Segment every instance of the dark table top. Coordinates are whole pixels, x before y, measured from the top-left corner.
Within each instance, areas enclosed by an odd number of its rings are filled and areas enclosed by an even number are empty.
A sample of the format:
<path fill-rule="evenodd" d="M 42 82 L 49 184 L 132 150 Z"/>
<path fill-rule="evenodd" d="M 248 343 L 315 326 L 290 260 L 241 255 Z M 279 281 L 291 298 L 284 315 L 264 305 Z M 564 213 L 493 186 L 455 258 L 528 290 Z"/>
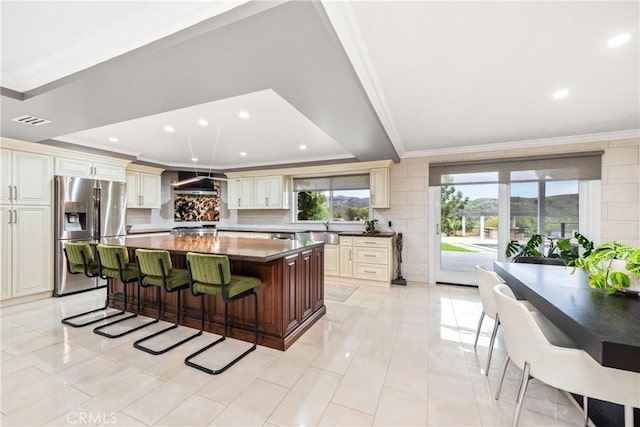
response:
<path fill-rule="evenodd" d="M 586 275 L 578 269 L 573 275 L 571 267 L 495 262 L 495 272 L 503 278 L 518 297 L 526 299 L 555 324 L 577 344 L 603 366 L 638 372 L 640 372 L 640 297 L 632 294 L 617 294 L 609 295 L 602 291 L 588 287 Z"/>

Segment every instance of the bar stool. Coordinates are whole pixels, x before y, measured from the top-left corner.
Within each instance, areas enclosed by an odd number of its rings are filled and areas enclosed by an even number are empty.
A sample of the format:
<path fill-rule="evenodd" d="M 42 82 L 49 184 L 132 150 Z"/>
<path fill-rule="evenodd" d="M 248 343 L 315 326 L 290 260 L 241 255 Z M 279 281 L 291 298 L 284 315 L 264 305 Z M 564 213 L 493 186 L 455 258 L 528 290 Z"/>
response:
<path fill-rule="evenodd" d="M 128 334 L 155 323 L 159 323 L 159 317 L 151 321 L 128 329 L 122 332 L 115 334 L 111 334 L 102 330 L 108 327 L 124 321 L 138 316 L 140 311 L 140 292 L 138 279 L 139 273 L 136 264 L 130 263 L 127 248 L 123 246 L 114 246 L 102 244 L 97 245 L 99 272 L 100 276 L 111 281 L 118 279 L 123 283 L 124 305 L 123 309 L 126 311 L 127 301 L 127 290 L 130 284 L 138 282 L 137 304 L 135 313 L 125 317 L 98 327 L 94 328 L 93 332 L 108 338 L 117 338 Z"/>
<path fill-rule="evenodd" d="M 200 296 L 201 310 L 201 330 L 204 330 L 204 294 L 221 296 L 224 302 L 224 332 L 222 337 L 188 356 L 185 360 L 185 364 L 212 375 L 220 374 L 251 352 L 256 349 L 258 336 L 258 299 L 254 289 L 262 283 L 259 278 L 236 275 L 231 274 L 229 261 L 226 256 L 190 253 L 186 253 L 187 265 L 189 272 L 191 292 L 196 296 Z M 225 340 L 228 332 L 228 303 L 238 300 L 248 296 L 254 296 L 254 338 L 253 345 L 247 350 L 219 369 L 212 369 L 191 361 L 192 359 Z"/>
<path fill-rule="evenodd" d="M 180 319 L 182 290 L 188 289 L 190 283 L 188 270 L 184 269 L 173 268 L 169 252 L 161 250 L 154 250 L 136 249 L 136 262 L 139 273 L 138 283 L 143 287 L 149 287 L 154 286 L 157 288 L 158 310 L 158 319 L 160 318 L 162 309 L 161 292 L 162 288 L 167 293 L 177 292 L 176 319 L 174 324 L 166 328 L 138 340 L 133 343 L 134 347 L 154 355 L 162 354 L 198 336 L 202 335 L 202 330 L 175 343 L 158 350 L 142 345 L 142 343 L 169 331 L 178 328 Z"/>
<path fill-rule="evenodd" d="M 90 245 L 87 243 L 65 242 L 63 250 L 65 254 L 67 270 L 69 274 L 84 274 L 91 279 L 99 276 L 99 264 L 95 260 Z M 72 320 L 98 312 L 108 310 L 109 296 L 109 288 L 107 285 L 107 293 L 104 306 L 96 309 L 63 318 L 61 322 L 66 325 L 73 327 L 81 327 L 96 323 L 112 317 L 124 314 L 124 310 L 116 312 L 81 323 L 72 322 Z"/>

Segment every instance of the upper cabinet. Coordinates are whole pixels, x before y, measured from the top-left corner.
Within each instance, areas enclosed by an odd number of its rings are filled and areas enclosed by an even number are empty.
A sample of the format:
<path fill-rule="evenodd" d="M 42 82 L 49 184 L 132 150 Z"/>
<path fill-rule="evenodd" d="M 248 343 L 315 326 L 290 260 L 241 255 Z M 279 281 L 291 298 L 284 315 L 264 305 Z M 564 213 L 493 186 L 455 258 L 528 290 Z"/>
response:
<path fill-rule="evenodd" d="M 389 198 L 389 168 L 375 168 L 370 170 L 370 184 L 371 208 L 390 208 Z"/>
<path fill-rule="evenodd" d="M 227 186 L 228 209 L 253 209 L 253 186 L 254 182 L 253 178 L 241 178 L 228 181 Z"/>
<path fill-rule="evenodd" d="M 285 209 L 289 208 L 289 191 L 288 178 L 281 175 L 275 176 L 254 177 L 254 209 Z"/>
<path fill-rule="evenodd" d="M 272 176 L 264 176 L 239 178 L 230 180 L 227 185 L 228 203 L 228 209 L 287 209 L 289 206 L 290 193 L 289 178 L 281 175 L 276 175 Z"/>
<path fill-rule="evenodd" d="M 102 160 L 98 160 L 80 155 L 78 158 L 56 157 L 55 162 L 55 175 L 69 176 L 102 180 L 117 181 L 121 182 L 125 181 L 125 168 L 128 161 L 113 159 L 113 162 Z"/>
<path fill-rule="evenodd" d="M 38 205 L 50 205 L 52 196 L 52 157 L 31 152 L 16 151 L 2 148 L 0 156 L 0 203 L 9 204 Z"/>
<path fill-rule="evenodd" d="M 156 168 L 138 165 L 130 165 L 126 171 L 127 195 L 127 208 L 152 208 L 159 209 L 161 206 L 161 174 L 163 169 Z"/>

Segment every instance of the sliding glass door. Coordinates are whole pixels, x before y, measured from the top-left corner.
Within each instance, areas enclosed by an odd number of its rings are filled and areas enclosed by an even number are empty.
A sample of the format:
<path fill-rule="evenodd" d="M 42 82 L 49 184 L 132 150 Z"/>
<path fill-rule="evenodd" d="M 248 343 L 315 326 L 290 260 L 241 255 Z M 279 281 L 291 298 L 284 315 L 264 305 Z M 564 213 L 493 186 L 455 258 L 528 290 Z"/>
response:
<path fill-rule="evenodd" d="M 436 253 L 438 274 L 438 281 L 445 283 L 460 283 L 467 284 L 472 277 L 476 264 L 491 268 L 498 258 L 499 242 L 499 184 L 469 184 L 467 185 L 445 185 L 434 191 L 437 193 L 435 202 L 440 204 L 440 217 L 437 236 L 439 243 Z"/>
<path fill-rule="evenodd" d="M 431 187 L 431 215 L 434 219 L 432 254 L 430 265 L 430 281 L 469 285 L 475 283 L 474 266 L 480 265 L 492 271 L 494 261 L 506 259 L 504 252 L 509 241 L 527 242 L 533 234 L 541 234 L 553 240 L 572 237 L 579 229 L 581 187 L 577 180 L 570 181 L 493 183 L 485 184 L 446 184 L 439 187 Z M 550 242 L 548 238 L 540 249 L 546 251 Z M 586 226 L 582 220 L 583 233 L 587 235 Z"/>

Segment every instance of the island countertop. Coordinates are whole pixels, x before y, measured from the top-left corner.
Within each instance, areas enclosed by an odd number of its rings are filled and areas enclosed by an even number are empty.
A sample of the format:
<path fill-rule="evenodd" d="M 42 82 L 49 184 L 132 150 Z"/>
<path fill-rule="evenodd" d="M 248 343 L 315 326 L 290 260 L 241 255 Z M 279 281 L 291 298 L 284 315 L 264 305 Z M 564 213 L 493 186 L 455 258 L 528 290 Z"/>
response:
<path fill-rule="evenodd" d="M 309 249 L 325 245 L 321 242 L 271 239 L 253 239 L 237 237 L 215 236 L 186 236 L 161 235 L 157 236 L 131 236 L 123 238 L 101 238 L 100 243 L 115 245 L 122 245 L 132 249 L 160 249 L 179 254 L 191 252 L 225 255 L 234 260 L 258 262 L 267 262 L 299 252 L 304 249 Z"/>

